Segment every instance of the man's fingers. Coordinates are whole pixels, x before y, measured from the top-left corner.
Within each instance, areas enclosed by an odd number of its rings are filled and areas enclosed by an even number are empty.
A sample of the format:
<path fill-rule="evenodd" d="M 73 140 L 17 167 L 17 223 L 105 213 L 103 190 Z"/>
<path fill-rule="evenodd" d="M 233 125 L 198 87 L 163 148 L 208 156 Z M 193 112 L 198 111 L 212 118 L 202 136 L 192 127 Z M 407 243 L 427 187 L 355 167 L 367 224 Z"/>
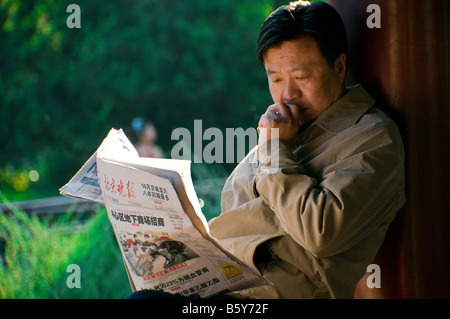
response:
<path fill-rule="evenodd" d="M 279 103 L 269 106 L 266 112 L 267 113 L 270 111 L 275 113 L 277 116 L 278 117 L 284 121 L 288 122 L 292 120 L 293 116 L 292 116 L 290 108 L 285 104 L 283 103 Z"/>
<path fill-rule="evenodd" d="M 267 126 L 269 122 L 276 120 L 276 118 L 273 114 L 265 113 L 260 117 L 260 119 L 258 125 L 258 126 L 262 128 Z"/>
<path fill-rule="evenodd" d="M 273 110 L 269 110 L 264 114 L 262 115 L 265 116 L 272 120 L 279 120 L 280 118 L 280 116 L 278 112 Z"/>
<path fill-rule="evenodd" d="M 292 115 L 291 108 L 296 108 L 297 106 L 288 105 L 283 103 L 278 103 L 272 105 L 268 107 L 266 111 L 260 118 L 258 125 L 259 138 L 258 143 L 262 143 L 273 138 L 286 140 L 290 141 L 295 137 L 298 132 L 298 127 L 299 121 L 294 117 L 296 109 Z M 270 134 L 271 129 L 276 129 L 277 131 L 276 137 L 273 137 L 271 133 Z"/>
<path fill-rule="evenodd" d="M 292 110 L 289 106 L 283 103 L 279 103 L 279 111 L 282 115 L 284 119 L 288 122 L 291 122 L 296 121 L 294 117 L 293 118 Z"/>

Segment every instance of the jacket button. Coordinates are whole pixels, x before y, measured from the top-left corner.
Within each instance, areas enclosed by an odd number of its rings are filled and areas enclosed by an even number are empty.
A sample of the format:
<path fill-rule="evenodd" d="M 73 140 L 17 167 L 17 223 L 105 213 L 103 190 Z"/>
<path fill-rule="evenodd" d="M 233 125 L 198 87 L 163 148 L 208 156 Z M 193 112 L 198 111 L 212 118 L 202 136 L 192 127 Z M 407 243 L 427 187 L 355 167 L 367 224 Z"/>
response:
<path fill-rule="evenodd" d="M 257 159 L 253 164 L 254 168 L 257 168 L 259 166 L 259 162 Z"/>

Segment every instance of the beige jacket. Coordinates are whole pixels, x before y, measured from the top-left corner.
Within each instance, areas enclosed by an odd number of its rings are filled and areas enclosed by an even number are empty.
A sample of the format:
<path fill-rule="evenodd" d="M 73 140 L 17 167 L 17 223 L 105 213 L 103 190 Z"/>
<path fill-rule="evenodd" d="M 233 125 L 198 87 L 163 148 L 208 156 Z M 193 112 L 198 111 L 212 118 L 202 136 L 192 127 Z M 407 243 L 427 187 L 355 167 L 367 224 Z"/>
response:
<path fill-rule="evenodd" d="M 240 296 L 252 298 L 352 298 L 356 285 L 372 262 L 397 211 L 404 203 L 404 153 L 401 137 L 395 124 L 382 112 L 374 106 L 375 102 L 360 85 L 347 89 L 347 93 L 325 111 L 309 126 L 300 133 L 292 144 L 281 141 L 276 152 L 269 153 L 270 142 L 260 148 L 255 147 L 235 169 L 225 184 L 222 195 L 222 214 L 209 222 L 211 234 L 230 252 L 255 269 L 275 285 L 239 291 Z M 276 172 L 266 172 L 272 163 L 277 163 Z"/>

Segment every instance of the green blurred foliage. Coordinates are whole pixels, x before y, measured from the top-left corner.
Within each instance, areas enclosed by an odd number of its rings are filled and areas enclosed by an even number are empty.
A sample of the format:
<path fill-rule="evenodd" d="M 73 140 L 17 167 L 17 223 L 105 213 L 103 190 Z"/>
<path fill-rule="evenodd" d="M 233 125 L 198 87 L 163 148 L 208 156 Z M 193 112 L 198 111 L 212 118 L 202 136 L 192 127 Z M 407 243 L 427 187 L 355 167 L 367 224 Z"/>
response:
<path fill-rule="evenodd" d="M 95 150 L 112 127 L 123 128 L 128 134 L 132 117 L 141 116 L 154 122 L 158 130 L 158 142 L 168 154 L 176 141 L 171 141 L 171 132 L 179 126 L 193 130 L 193 119 L 203 119 L 203 128 L 255 127 L 259 116 L 271 102 L 264 72 L 257 62 L 255 45 L 259 26 L 279 1 L 231 0 L 197 0 L 185 1 L 165 0 L 67 1 L 45 0 L 2 0 L 0 4 L 0 126 L 0 169 L 10 165 L 15 169 L 38 170 L 41 177 L 37 187 L 63 186 Z M 66 8 L 72 2 L 81 7 L 81 29 L 68 29 Z"/>
<path fill-rule="evenodd" d="M 12 212 L 7 215 L 0 210 L 0 237 L 6 241 L 4 255 L 0 260 L 0 299 L 27 298 L 55 298 L 60 299 L 85 298 L 123 298 L 131 293 L 131 288 L 128 280 L 118 244 L 104 208 L 98 210 L 98 212 L 82 224 L 81 216 L 68 213 L 51 220 L 47 219 L 42 220 L 34 216 L 30 216 L 12 207 Z M 81 287 L 70 289 L 67 284 L 67 280 L 72 273 L 66 270 L 70 264 L 79 265 L 81 274 Z M 8 202 L 0 190 L 0 201 Z"/>

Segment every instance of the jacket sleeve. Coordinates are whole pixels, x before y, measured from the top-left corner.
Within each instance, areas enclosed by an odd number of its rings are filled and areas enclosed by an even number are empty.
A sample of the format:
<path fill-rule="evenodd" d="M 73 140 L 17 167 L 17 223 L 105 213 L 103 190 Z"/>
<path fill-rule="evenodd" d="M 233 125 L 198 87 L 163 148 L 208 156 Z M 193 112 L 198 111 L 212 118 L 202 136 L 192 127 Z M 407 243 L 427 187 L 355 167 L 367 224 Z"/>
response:
<path fill-rule="evenodd" d="M 335 255 L 342 252 L 356 244 L 382 223 L 391 222 L 394 218 L 397 211 L 404 203 L 404 187 L 403 148 L 400 136 L 395 127 L 384 124 L 373 126 L 360 136 L 352 137 L 352 143 L 335 154 L 336 158 L 333 163 L 322 168 L 320 176 L 309 176 L 304 167 L 298 163 L 290 145 L 280 140 L 274 152 L 269 152 L 271 141 L 261 146 L 258 151 L 258 164 L 255 164 L 256 190 L 276 214 L 284 231 L 290 235 L 297 243 L 317 257 L 325 257 Z"/>

